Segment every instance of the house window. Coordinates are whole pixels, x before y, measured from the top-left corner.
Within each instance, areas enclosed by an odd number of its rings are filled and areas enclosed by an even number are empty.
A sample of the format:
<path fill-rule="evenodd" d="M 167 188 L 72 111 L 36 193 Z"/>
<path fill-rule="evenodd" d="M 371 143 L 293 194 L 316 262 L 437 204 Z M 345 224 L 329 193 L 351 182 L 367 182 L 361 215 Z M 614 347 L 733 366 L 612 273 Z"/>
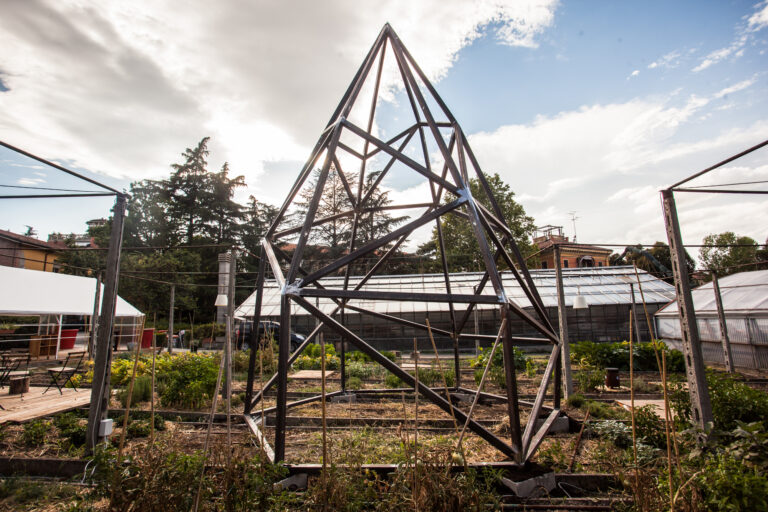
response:
<path fill-rule="evenodd" d="M 567 259 L 563 260 L 563 266 L 564 268 L 568 268 L 569 267 L 569 263 Z"/>
<path fill-rule="evenodd" d="M 603 263 L 602 262 L 598 262 L 598 267 L 603 267 Z"/>
<path fill-rule="evenodd" d="M 547 269 L 548 267 L 547 262 L 545 261 L 543 261 L 541 265 L 542 270 L 543 269 Z"/>

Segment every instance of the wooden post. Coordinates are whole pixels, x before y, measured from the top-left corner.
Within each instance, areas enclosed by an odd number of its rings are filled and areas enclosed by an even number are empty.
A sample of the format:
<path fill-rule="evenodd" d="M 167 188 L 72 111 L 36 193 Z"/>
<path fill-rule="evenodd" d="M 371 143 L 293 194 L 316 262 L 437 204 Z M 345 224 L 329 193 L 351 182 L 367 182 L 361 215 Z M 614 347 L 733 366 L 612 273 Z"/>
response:
<path fill-rule="evenodd" d="M 99 427 L 102 419 L 106 417 L 110 395 L 109 388 L 109 380 L 112 348 L 111 341 L 116 303 L 119 273 L 119 267 L 123 237 L 123 229 L 126 206 L 126 195 L 118 194 L 116 198 L 113 214 L 112 229 L 107 257 L 104 289 L 99 320 L 95 352 L 94 375 L 92 385 L 91 399 L 86 436 L 86 448 L 91 453 L 99 440 Z"/>
<path fill-rule="evenodd" d="M 175 285 L 171 284 L 170 292 L 168 329 L 167 338 L 167 342 L 168 350 L 169 354 L 172 353 L 173 343 L 174 321 L 175 289 Z"/>
<path fill-rule="evenodd" d="M 705 369 L 699 333 L 685 259 L 685 252 L 682 240 L 673 192 L 670 188 L 661 192 L 665 225 L 671 256 L 672 269 L 676 291 L 681 329 L 682 345 L 694 423 L 704 430 L 713 419 L 711 403 L 706 381 Z"/>
<path fill-rule="evenodd" d="M 96 287 L 94 299 L 94 306 L 91 321 L 91 330 L 88 342 L 88 353 L 89 359 L 93 359 L 93 352 L 95 344 L 98 321 L 99 310 L 101 299 L 101 289 L 102 273 L 98 271 L 96 278 Z"/>
<path fill-rule="evenodd" d="M 567 400 L 573 393 L 573 387 L 571 371 L 570 358 L 569 338 L 567 320 L 567 313 L 564 294 L 564 290 L 562 273 L 560 248 L 558 244 L 554 244 L 554 250 L 555 268 L 557 287 L 558 313 L 560 332 L 559 332 L 562 345 L 561 358 L 565 396 Z"/>
<path fill-rule="evenodd" d="M 723 353 L 723 357 L 726 369 L 729 373 L 733 373 L 734 367 L 731 347 L 722 300 L 717 273 L 715 271 L 711 271 L 713 287 L 715 298 L 721 335 L 721 340 Z"/>
<path fill-rule="evenodd" d="M 640 333 L 636 310 L 636 302 L 634 288 L 634 283 L 630 283 L 631 307 L 633 321 L 631 318 L 630 322 L 633 323 L 637 342 L 641 342 L 641 338 Z M 630 329 L 633 327 L 630 325 Z M 649 331 L 649 337 L 651 334 Z"/>

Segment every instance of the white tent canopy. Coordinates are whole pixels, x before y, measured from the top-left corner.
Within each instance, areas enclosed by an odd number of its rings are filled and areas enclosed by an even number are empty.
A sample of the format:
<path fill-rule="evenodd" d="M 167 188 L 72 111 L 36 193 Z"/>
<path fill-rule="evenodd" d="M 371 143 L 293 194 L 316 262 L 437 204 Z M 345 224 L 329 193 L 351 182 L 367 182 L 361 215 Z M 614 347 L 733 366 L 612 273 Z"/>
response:
<path fill-rule="evenodd" d="M 75 315 L 89 316 L 93 314 L 96 285 L 96 279 L 92 278 L 76 276 L 11 267 L 0 266 L 0 315 Z M 121 298 L 117 297 L 115 317 L 138 317 L 144 314 Z M 103 299 L 103 284 L 101 296 Z"/>

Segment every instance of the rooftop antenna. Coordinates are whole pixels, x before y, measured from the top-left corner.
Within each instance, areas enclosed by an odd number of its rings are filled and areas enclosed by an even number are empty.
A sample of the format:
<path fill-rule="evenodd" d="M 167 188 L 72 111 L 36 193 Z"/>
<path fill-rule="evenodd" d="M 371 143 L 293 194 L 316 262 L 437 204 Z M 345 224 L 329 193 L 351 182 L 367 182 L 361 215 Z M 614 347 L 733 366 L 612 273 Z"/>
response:
<path fill-rule="evenodd" d="M 577 211 L 570 211 L 569 213 L 573 226 L 574 233 L 573 242 L 577 243 L 576 222 L 577 218 L 578 220 L 580 218 L 576 216 Z"/>

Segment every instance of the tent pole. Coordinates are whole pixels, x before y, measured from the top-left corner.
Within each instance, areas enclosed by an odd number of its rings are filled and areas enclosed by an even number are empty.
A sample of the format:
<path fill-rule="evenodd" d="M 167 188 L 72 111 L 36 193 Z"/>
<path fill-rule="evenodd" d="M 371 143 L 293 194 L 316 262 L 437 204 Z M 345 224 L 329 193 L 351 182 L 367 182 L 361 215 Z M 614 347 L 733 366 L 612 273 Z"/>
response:
<path fill-rule="evenodd" d="M 58 330 L 56 347 L 55 352 L 55 359 L 58 359 L 59 354 L 59 350 L 61 338 L 61 334 L 62 326 L 63 315 L 61 314 L 59 315 L 58 316 Z"/>

